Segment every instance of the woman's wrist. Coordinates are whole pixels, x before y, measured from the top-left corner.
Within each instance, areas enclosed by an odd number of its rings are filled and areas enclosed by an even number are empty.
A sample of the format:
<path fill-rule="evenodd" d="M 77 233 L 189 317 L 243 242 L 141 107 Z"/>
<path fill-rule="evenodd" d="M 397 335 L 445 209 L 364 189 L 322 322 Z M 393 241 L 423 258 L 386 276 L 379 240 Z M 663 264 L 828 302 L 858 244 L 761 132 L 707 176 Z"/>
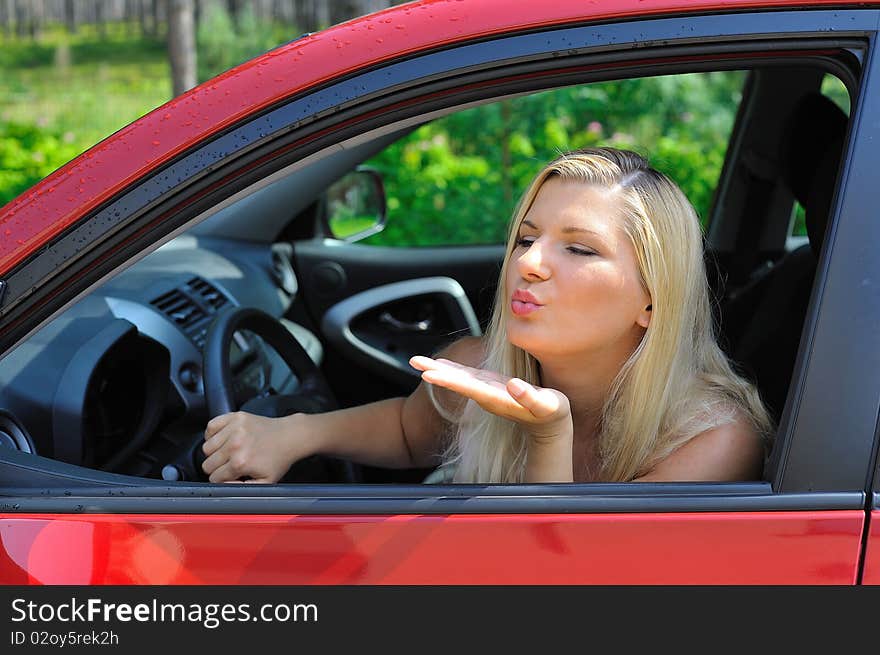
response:
<path fill-rule="evenodd" d="M 551 482 L 573 482 L 572 448 L 573 444 L 573 428 L 569 417 L 567 421 L 538 431 L 530 430 L 528 441 L 525 481 L 534 483 Z"/>
<path fill-rule="evenodd" d="M 527 426 L 526 430 L 529 439 L 530 445 L 543 446 L 552 445 L 562 441 L 567 441 L 570 443 L 573 438 L 573 425 L 570 413 L 569 414 L 564 417 L 553 422 L 541 425 Z"/>
<path fill-rule="evenodd" d="M 306 456 L 321 453 L 327 450 L 326 438 L 315 420 L 315 416 L 303 413 L 297 413 L 280 418 L 284 423 L 283 429 L 284 443 L 282 451 L 285 458 L 292 464 Z"/>

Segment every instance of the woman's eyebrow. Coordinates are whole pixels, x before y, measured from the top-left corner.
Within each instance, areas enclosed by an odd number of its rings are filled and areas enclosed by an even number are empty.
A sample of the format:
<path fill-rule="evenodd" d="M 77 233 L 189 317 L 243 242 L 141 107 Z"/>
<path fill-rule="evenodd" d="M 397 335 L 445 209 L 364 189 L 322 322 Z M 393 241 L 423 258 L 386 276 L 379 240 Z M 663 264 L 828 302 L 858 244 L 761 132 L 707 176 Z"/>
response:
<path fill-rule="evenodd" d="M 563 234 L 582 233 L 591 234 L 601 238 L 603 235 L 595 231 L 585 228 L 574 226 L 566 226 L 560 230 Z M 520 225 L 526 225 L 536 230 L 540 230 L 539 227 L 528 219 L 523 219 Z"/>

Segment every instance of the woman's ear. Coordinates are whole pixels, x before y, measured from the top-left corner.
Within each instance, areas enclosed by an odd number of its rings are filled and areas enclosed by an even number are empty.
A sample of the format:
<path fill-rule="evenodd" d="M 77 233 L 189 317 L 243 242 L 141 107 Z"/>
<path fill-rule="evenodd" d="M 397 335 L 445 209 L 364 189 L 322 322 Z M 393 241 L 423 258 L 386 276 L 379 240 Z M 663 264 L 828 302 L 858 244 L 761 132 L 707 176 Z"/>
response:
<path fill-rule="evenodd" d="M 651 320 L 652 310 L 652 304 L 647 304 L 644 308 L 639 314 L 637 318 L 637 324 L 646 329 L 647 329 L 649 325 Z"/>

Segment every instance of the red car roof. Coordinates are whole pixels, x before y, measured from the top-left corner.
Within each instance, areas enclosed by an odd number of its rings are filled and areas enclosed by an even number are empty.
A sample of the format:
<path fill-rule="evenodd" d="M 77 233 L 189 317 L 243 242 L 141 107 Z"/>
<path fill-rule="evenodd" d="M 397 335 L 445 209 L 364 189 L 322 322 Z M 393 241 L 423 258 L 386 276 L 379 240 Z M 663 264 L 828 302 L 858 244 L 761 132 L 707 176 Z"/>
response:
<path fill-rule="evenodd" d="M 243 64 L 174 99 L 102 141 L 0 209 L 0 275 L 5 274 L 52 239 L 135 180 L 185 151 L 188 147 L 255 112 L 338 75 L 380 63 L 395 57 L 501 33 L 509 33 L 561 24 L 590 22 L 622 17 L 693 14 L 716 11 L 854 5 L 846 0 L 555 0 L 546 3 L 531 0 L 420 0 L 349 21 L 290 43 Z"/>

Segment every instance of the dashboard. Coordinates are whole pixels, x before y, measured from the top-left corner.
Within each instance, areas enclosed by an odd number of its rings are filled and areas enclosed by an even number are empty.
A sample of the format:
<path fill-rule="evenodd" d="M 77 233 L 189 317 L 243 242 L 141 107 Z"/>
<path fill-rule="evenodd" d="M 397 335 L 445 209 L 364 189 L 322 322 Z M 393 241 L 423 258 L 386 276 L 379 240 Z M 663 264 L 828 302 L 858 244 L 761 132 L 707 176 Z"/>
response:
<path fill-rule="evenodd" d="M 291 263 L 292 248 L 286 243 L 268 245 L 221 238 L 183 235 L 162 246 L 63 312 L 0 361 L 0 444 L 73 464 L 143 477 L 180 479 L 209 418 L 202 378 L 202 351 L 213 316 L 229 305 L 255 307 L 277 318 L 288 329 L 318 366 L 323 356 L 321 343 L 309 330 L 284 318 L 299 290 Z M 229 356 L 236 404 L 267 393 L 292 393 L 299 382 L 275 351 L 250 332 L 235 333 Z"/>

